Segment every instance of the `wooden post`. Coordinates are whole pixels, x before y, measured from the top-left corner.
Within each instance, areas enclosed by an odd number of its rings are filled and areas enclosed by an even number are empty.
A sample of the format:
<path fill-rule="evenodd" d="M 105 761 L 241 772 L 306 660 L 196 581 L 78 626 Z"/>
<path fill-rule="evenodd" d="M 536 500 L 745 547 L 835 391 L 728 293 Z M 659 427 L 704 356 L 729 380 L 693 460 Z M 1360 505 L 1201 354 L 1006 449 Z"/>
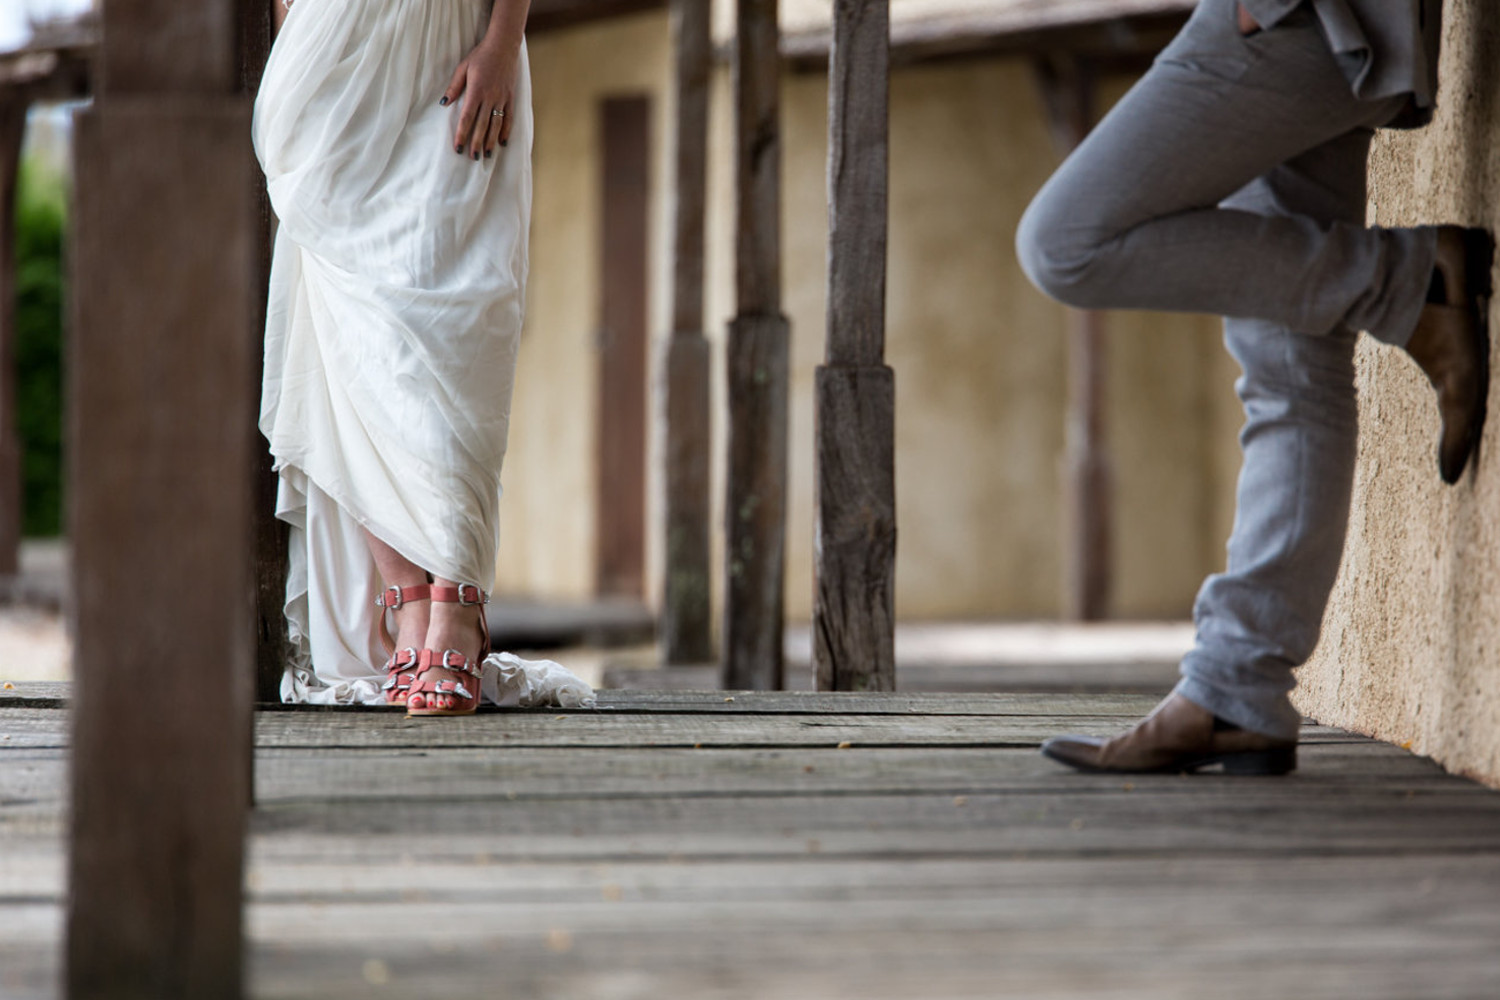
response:
<path fill-rule="evenodd" d="M 289 555 L 288 526 L 274 515 L 279 482 L 267 443 L 257 435 L 252 463 L 252 504 L 254 531 L 255 588 L 257 637 L 255 677 L 257 701 L 270 702 L 280 701 L 280 680 L 293 655 L 284 612 Z M 251 195 L 256 205 L 255 243 L 256 267 L 253 277 L 254 299 L 250 330 L 255 361 L 250 374 L 251 390 L 258 399 L 262 372 L 264 331 L 271 256 L 271 213 L 263 176 L 254 170 Z M 253 102 L 272 43 L 270 6 L 281 0 L 241 0 L 240 71 L 242 92 Z"/>
<path fill-rule="evenodd" d="M 66 979 L 69 998 L 236 998 L 242 993 L 242 884 L 254 651 L 250 512 L 253 422 L 255 214 L 248 102 L 240 95 L 234 0 L 134 0 L 106 4 L 97 101 L 77 117 L 70 371 L 70 522 L 75 574 L 75 690 Z"/>
<path fill-rule="evenodd" d="M 894 691 L 894 580 L 896 537 L 894 457 L 894 372 L 884 364 L 888 162 L 889 0 L 835 0 L 829 75 L 829 275 L 826 364 L 817 369 L 816 577 L 813 632 L 818 689 Z"/>
<path fill-rule="evenodd" d="M 666 357 L 664 377 L 666 402 L 665 563 L 659 643 L 662 660 L 666 665 L 708 663 L 712 658 L 710 560 L 710 466 L 711 462 L 710 347 L 704 332 L 704 243 L 709 85 L 712 51 L 709 0 L 673 0 L 677 98 L 673 292 L 673 324 Z"/>
<path fill-rule="evenodd" d="M 1111 535 L 1113 477 L 1106 432 L 1105 399 L 1106 368 L 1104 315 L 1098 311 L 1068 310 L 1067 363 L 1067 393 L 1063 479 L 1063 617 L 1087 622 L 1107 617 L 1111 595 L 1112 567 Z M 1040 59 L 1036 61 L 1037 76 L 1056 144 L 1063 156 L 1069 155 L 1090 131 L 1094 118 L 1095 73 L 1084 59 Z"/>
<path fill-rule="evenodd" d="M 14 576 L 19 570 L 19 550 L 22 531 L 23 499 L 21 453 L 17 424 L 16 390 L 17 291 L 15 214 L 21 155 L 28 103 L 24 97 L 0 91 L 0 576 Z"/>
<path fill-rule="evenodd" d="M 727 382 L 730 412 L 726 498 L 726 575 L 723 685 L 729 689 L 777 690 L 784 686 L 783 636 L 784 545 L 787 474 L 789 324 L 780 306 L 780 69 L 777 0 L 738 0 L 734 62 L 737 200 L 736 227 L 737 314 L 729 329 Z"/>

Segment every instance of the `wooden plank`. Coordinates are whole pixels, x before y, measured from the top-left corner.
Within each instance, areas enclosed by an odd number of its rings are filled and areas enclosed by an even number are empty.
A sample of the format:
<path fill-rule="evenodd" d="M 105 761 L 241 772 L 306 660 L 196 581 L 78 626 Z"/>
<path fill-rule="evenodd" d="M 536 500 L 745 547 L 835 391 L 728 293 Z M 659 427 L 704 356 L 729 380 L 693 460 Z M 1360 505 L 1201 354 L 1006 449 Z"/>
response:
<path fill-rule="evenodd" d="M 256 830 L 266 834 L 352 839 L 390 830 L 423 843 L 426 858 L 461 858 L 483 852 L 513 860 L 664 858 L 673 854 L 711 858 L 780 858 L 817 854 L 863 859 L 949 856 L 1008 857 L 1020 852 L 1035 858 L 1166 855 L 1287 857 L 1312 853 L 1381 854 L 1419 848 L 1430 853 L 1494 853 L 1500 850 L 1500 813 L 1491 796 L 1429 793 L 1405 810 L 1391 810 L 1387 791 L 1331 795 L 1326 787 L 1293 797 L 1274 783 L 1213 796 L 1102 795 L 1087 791 L 1042 796 L 984 792 L 892 795 L 632 797 L 424 799 L 388 798 L 341 800 L 335 810 L 315 802 L 270 804 L 256 811 Z M 1228 782 L 1201 780 L 1205 792 Z"/>
<path fill-rule="evenodd" d="M 70 355 L 70 533 L 75 564 L 75 750 L 66 985 L 69 997 L 234 997 L 240 992 L 242 839 L 249 788 L 248 735 L 253 672 L 250 536 L 253 334 L 254 213 L 247 101 L 230 95 L 235 78 L 218 79 L 214 53 L 234 42 L 230 4 L 194 5 L 191 14 L 138 2 L 106 7 L 111 47 L 126 48 L 108 94 L 76 119 L 76 233 L 72 244 L 74 309 Z M 131 86 L 181 84 L 189 79 L 218 94 L 129 96 Z M 144 53 L 160 57 L 165 44 L 186 68 L 157 75 L 135 61 Z"/>
<path fill-rule="evenodd" d="M 672 273 L 673 323 L 665 364 L 665 560 L 659 640 L 662 663 L 669 665 L 704 663 L 713 659 L 710 571 L 712 418 L 710 393 L 711 351 L 704 330 L 703 301 L 708 109 L 712 49 L 709 0 L 676 0 L 672 3 L 677 97 L 673 269 Z"/>
<path fill-rule="evenodd" d="M 1064 619 L 1091 622 L 1109 617 L 1113 569 L 1111 530 L 1113 481 L 1112 462 L 1107 441 L 1105 319 L 1099 311 L 1069 309 L 1068 314 L 1067 363 L 1067 394 L 1063 472 L 1063 572 L 1061 601 Z M 1067 157 L 1091 130 L 1095 116 L 1096 70 L 1088 60 L 1075 56 L 1043 54 L 1033 61 L 1047 117 L 1060 155 Z"/>
<path fill-rule="evenodd" d="M 1050 663 L 947 664 L 897 661 L 902 690 L 929 692 L 1065 692 L 1082 694 L 1099 692 L 1155 694 L 1158 698 L 1171 690 L 1179 677 L 1176 663 L 1072 663 L 1063 667 Z M 604 687 L 661 691 L 715 691 L 723 679 L 719 667 L 676 667 L 669 671 L 652 668 L 609 667 L 604 671 Z M 812 667 L 806 662 L 789 661 L 785 667 L 784 688 L 804 692 L 815 687 Z"/>
<path fill-rule="evenodd" d="M 648 353 L 646 322 L 648 225 L 650 97 L 632 96 L 605 98 L 600 105 L 602 191 L 600 337 L 598 376 L 596 511 L 597 519 L 596 591 L 602 596 L 644 597 L 645 558 Z"/>
<path fill-rule="evenodd" d="M 666 713 L 674 712 L 797 715 L 834 713 L 852 715 L 920 714 L 933 716 L 970 715 L 1116 716 L 1124 720 L 1136 719 L 1155 706 L 1155 697 L 1139 695 L 1090 694 L 1086 696 L 997 692 L 965 694 L 925 693 L 906 690 L 869 696 L 863 693 L 799 691 L 758 692 L 605 690 L 597 692 L 599 711 Z"/>
<path fill-rule="evenodd" d="M 724 686 L 728 688 L 774 689 L 783 686 L 784 581 L 790 328 L 781 311 L 780 182 L 780 71 L 777 0 L 738 0 L 734 54 L 736 198 L 736 316 L 729 328 L 727 389 L 730 409 L 725 508 L 726 528 L 726 580 L 723 636 Z"/>
<path fill-rule="evenodd" d="M 20 444 L 17 426 L 17 374 L 16 370 L 17 308 L 15 225 L 21 151 L 27 115 L 27 102 L 0 90 L 0 576 L 12 576 L 19 572 L 19 555 L 23 518 L 23 488 Z"/>
<path fill-rule="evenodd" d="M 663 716 L 646 713 L 492 711 L 436 725 L 395 713 L 301 712 L 260 713 L 256 720 L 258 747 L 392 748 L 555 747 L 726 747 L 741 748 L 820 747 L 832 749 L 843 743 L 865 747 L 927 746 L 1032 747 L 1061 732 L 1105 735 L 1120 731 L 1122 723 L 1118 716 L 982 716 L 862 715 L 768 716 L 706 713 Z M 1306 732 L 1304 739 L 1352 739 L 1336 729 Z M 27 737 L 24 725 L 16 737 L 19 746 Z"/>
<path fill-rule="evenodd" d="M 383 749 L 343 753 L 333 760 L 302 750 L 263 749 L 258 758 L 258 802 L 308 804 L 354 800 L 494 798 L 520 802 L 567 798 L 816 797 L 853 794 L 892 796 L 998 794 L 1027 796 L 1039 801 L 1057 793 L 1122 794 L 1127 783 L 1137 795 L 1186 796 L 1211 805 L 1220 790 L 1174 778 L 1067 775 L 1030 749 L 852 749 L 833 754 L 825 749 L 745 751 L 718 749 L 616 749 L 588 752 L 565 749 L 468 749 L 463 768 L 434 769 L 427 755 Z M 1433 762 L 1360 744 L 1318 744 L 1307 747 L 1295 785 L 1284 793 L 1287 807 L 1327 794 L 1397 797 L 1407 794 L 1489 797 L 1493 793 L 1445 774 Z M 6 757 L 9 766 L 25 770 L 2 783 L 6 796 L 41 801 L 60 763 L 52 750 L 44 758 Z"/>

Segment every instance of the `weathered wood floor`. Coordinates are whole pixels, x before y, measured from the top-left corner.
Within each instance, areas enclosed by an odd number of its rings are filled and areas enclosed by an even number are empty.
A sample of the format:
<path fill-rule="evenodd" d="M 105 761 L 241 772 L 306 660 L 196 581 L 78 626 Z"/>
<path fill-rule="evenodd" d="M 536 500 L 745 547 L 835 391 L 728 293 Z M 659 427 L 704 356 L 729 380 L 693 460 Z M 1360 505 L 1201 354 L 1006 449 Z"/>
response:
<path fill-rule="evenodd" d="M 1493 998 L 1500 994 L 1500 796 L 1395 748 L 1316 726 L 1306 731 L 1300 772 L 1287 779 L 1074 776 L 1038 757 L 1035 744 L 1055 731 L 1113 732 L 1153 702 L 1141 695 L 773 695 L 611 692 L 596 712 L 487 713 L 471 719 L 417 722 L 389 712 L 265 711 L 258 716 L 258 796 L 248 878 L 252 992 L 255 997 L 778 998 L 1106 997 L 1111 998 Z M 0 699 L 0 997 L 54 997 L 63 888 L 66 710 L 43 700 Z"/>

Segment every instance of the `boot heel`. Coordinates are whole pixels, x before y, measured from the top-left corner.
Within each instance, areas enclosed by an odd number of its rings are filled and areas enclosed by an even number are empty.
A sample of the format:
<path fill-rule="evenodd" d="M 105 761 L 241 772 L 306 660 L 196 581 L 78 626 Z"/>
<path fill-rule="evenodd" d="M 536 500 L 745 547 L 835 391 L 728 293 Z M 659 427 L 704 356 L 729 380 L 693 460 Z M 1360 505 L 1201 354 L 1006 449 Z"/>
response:
<path fill-rule="evenodd" d="M 1464 232 L 1465 255 L 1465 280 L 1473 297 L 1477 299 L 1487 299 L 1492 293 L 1492 274 L 1495 251 L 1495 241 L 1490 232 L 1480 228 L 1469 228 Z"/>
<path fill-rule="evenodd" d="M 1225 756 L 1222 761 L 1225 774 L 1246 776 L 1259 775 L 1263 776 L 1284 775 L 1296 769 L 1296 747 L 1288 747 L 1258 751 L 1249 751 Z"/>

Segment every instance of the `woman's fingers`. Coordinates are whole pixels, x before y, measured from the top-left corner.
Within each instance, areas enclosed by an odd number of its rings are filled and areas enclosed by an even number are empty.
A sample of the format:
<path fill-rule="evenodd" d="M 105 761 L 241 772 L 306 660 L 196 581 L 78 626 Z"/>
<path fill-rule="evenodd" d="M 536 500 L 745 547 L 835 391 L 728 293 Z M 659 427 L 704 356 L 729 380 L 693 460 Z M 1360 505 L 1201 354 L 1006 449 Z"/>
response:
<path fill-rule="evenodd" d="M 507 145 L 510 137 L 513 121 L 514 95 L 507 97 L 503 111 L 503 116 L 499 120 L 500 124 L 499 143 L 502 147 Z"/>
<path fill-rule="evenodd" d="M 476 115 L 471 127 L 468 149 L 473 159 L 478 160 L 488 148 L 486 142 L 492 116 L 491 111 L 492 105 L 488 102 L 476 102 Z"/>
<path fill-rule="evenodd" d="M 484 149 L 486 157 L 491 157 L 500 139 L 501 131 L 505 120 L 503 107 L 498 105 L 490 113 L 489 126 L 486 132 Z M 497 111 L 501 114 L 493 113 Z"/>
<path fill-rule="evenodd" d="M 439 101 L 440 106 L 446 106 L 454 102 L 464 93 L 467 76 L 468 60 L 466 59 L 458 64 L 447 88 Z"/>

